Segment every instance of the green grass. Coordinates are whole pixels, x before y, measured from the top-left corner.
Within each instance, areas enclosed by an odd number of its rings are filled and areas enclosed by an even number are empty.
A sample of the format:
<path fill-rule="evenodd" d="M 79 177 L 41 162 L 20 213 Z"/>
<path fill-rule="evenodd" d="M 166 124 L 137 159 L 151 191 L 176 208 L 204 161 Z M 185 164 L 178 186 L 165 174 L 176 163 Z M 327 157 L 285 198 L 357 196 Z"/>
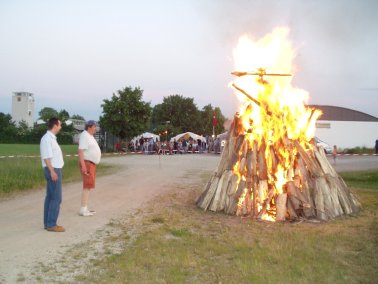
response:
<path fill-rule="evenodd" d="M 46 182 L 44 176 L 40 158 L 39 157 L 39 145 L 13 144 L 0 144 L 0 155 L 6 156 L 13 155 L 16 157 L 10 158 L 0 158 L 0 197 L 6 197 L 13 193 L 38 188 L 44 187 Z M 62 172 L 63 178 L 63 182 L 77 181 L 81 180 L 81 175 L 78 166 L 78 157 L 72 156 L 64 157 L 65 164 Z M 107 174 L 114 167 L 106 164 L 100 163 L 97 169 L 97 172 L 99 176 Z M 75 154 L 77 151 L 77 145 L 62 145 L 62 151 L 66 154 Z M 37 157 L 20 157 L 24 155 Z"/>
<path fill-rule="evenodd" d="M 40 155 L 40 150 L 39 145 L 33 144 L 0 144 L 0 156 L 8 156 L 13 155 L 11 156 L 31 155 Z M 60 145 L 63 153 L 64 155 L 71 154 L 77 154 L 78 146 L 79 145 Z"/>
<path fill-rule="evenodd" d="M 378 189 L 378 171 L 374 170 L 376 171 L 370 171 L 344 172 L 340 173 L 340 174 L 349 187 L 353 187 L 369 189 Z"/>
<path fill-rule="evenodd" d="M 95 259 L 87 266 L 87 272 L 77 276 L 81 283 L 258 283 L 376 283 L 378 263 L 378 190 L 378 178 L 371 178 L 367 188 L 352 188 L 362 202 L 363 210 L 356 216 L 347 216 L 325 223 L 318 224 L 302 223 L 294 225 L 287 223 L 264 223 L 232 216 L 227 216 L 222 213 L 203 212 L 194 205 L 194 200 L 201 191 L 201 186 L 186 187 L 179 188 L 172 193 L 152 202 L 152 209 L 142 220 L 134 223 L 140 230 L 139 236 L 120 253 L 109 255 Z M 129 224 L 118 238 L 122 241 L 131 229 Z M 354 185 L 349 172 L 346 176 L 349 187 Z M 366 172 L 358 174 L 371 176 Z M 116 241 L 113 236 L 112 243 Z"/>

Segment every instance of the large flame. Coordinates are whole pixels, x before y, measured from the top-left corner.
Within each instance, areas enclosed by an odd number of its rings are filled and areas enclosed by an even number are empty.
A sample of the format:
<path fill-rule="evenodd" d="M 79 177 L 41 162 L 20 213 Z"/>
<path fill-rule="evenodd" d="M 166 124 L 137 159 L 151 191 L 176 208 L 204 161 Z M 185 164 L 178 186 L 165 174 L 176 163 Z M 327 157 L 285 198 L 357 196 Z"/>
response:
<path fill-rule="evenodd" d="M 252 100 L 235 89 L 236 93 L 242 102 L 242 106 L 239 112 L 242 123 L 242 130 L 249 143 L 251 149 L 263 146 L 267 169 L 267 179 L 269 186 L 275 187 L 275 196 L 285 192 L 285 184 L 289 181 L 294 179 L 293 164 L 295 159 L 296 151 L 287 141 L 296 140 L 306 149 L 311 147 L 310 140 L 314 137 L 316 119 L 322 114 L 319 110 L 310 109 L 305 106 L 309 97 L 308 91 L 292 87 L 292 77 L 270 76 L 247 76 L 235 78 L 234 85 L 243 90 L 251 96 Z M 292 63 L 296 54 L 291 43 L 287 38 L 289 32 L 288 28 L 276 28 L 273 32 L 254 42 L 246 36 L 241 37 L 238 44 L 233 53 L 235 65 L 235 70 L 242 72 L 255 72 L 262 70 L 267 73 L 286 73 L 293 74 L 294 70 Z M 266 190 L 259 191 L 257 208 L 268 207 L 262 219 L 274 219 L 275 212 L 269 209 L 270 204 L 262 204 L 267 200 Z M 234 167 L 233 171 L 237 174 L 240 180 L 246 180 L 245 173 L 239 166 L 240 160 Z M 248 188 L 246 188 L 240 198 L 238 204 L 240 210 L 247 201 Z"/>

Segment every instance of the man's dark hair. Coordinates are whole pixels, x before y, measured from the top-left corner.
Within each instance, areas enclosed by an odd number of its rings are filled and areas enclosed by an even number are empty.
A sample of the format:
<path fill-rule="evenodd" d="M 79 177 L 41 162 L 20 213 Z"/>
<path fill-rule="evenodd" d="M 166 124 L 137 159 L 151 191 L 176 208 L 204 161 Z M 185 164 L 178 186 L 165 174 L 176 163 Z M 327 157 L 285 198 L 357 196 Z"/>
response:
<path fill-rule="evenodd" d="M 54 126 L 55 125 L 59 126 L 57 125 L 59 125 L 59 119 L 57 117 L 53 117 L 49 119 L 48 124 L 48 129 L 51 130 Z"/>

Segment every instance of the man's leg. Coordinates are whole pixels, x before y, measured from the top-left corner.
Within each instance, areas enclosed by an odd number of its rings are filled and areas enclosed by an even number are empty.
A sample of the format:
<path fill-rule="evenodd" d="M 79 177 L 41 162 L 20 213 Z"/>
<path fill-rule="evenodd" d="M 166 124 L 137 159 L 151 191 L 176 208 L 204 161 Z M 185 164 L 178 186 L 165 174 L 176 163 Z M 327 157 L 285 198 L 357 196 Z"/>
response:
<path fill-rule="evenodd" d="M 49 177 L 48 182 L 48 187 L 49 203 L 47 213 L 47 228 L 49 228 L 57 226 L 57 221 L 59 214 L 60 210 L 60 206 L 62 199 L 62 192 L 61 181 L 62 177 L 61 173 L 61 169 L 54 169 L 56 173 L 58 176 L 58 180 L 54 182 L 51 178 L 50 173 L 48 173 Z"/>
<path fill-rule="evenodd" d="M 48 211 L 50 200 L 50 196 L 49 191 L 50 193 L 49 186 L 50 186 L 49 179 L 49 175 L 50 177 L 49 171 L 47 167 L 44 168 L 44 173 L 46 181 L 46 194 L 44 204 L 44 214 L 43 218 L 44 226 L 45 230 L 47 227 Z"/>

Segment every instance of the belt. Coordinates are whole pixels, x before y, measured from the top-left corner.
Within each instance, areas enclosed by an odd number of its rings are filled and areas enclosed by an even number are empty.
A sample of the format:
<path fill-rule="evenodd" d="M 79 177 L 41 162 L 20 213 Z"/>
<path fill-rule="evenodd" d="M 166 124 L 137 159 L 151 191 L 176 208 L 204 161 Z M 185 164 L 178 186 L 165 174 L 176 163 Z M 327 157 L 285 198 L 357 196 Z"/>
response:
<path fill-rule="evenodd" d="M 86 161 L 94 165 L 95 165 L 95 163 L 89 160 L 83 160 Z"/>

